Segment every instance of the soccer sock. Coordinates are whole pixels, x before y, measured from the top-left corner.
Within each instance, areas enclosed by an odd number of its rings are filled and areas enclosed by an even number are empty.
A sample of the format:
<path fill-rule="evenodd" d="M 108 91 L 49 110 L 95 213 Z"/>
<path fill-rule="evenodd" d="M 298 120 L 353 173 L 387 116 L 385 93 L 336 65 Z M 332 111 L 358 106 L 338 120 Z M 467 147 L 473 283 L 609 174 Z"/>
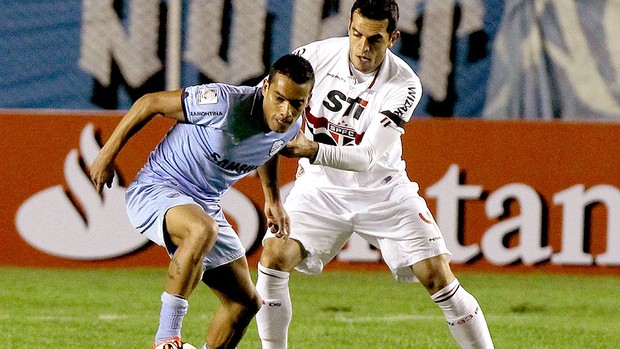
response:
<path fill-rule="evenodd" d="M 172 295 L 164 291 L 161 297 L 162 305 L 160 315 L 159 327 L 155 338 L 155 342 L 158 343 L 166 339 L 171 338 L 176 336 L 180 337 L 183 318 L 187 312 L 188 306 L 188 301 L 185 299 L 178 296 Z"/>
<path fill-rule="evenodd" d="M 476 299 L 462 287 L 457 279 L 450 283 L 450 284 L 431 296 L 443 311 L 453 337 L 462 348 L 473 348 L 480 349 L 493 348 L 493 344 L 484 315 Z"/>
<path fill-rule="evenodd" d="M 263 300 L 263 305 L 256 316 L 257 326 L 263 349 L 283 349 L 287 348 L 288 327 L 292 318 L 292 305 L 290 297 L 288 283 L 290 273 L 267 268 L 258 263 L 258 276 L 256 286 L 257 291 Z"/>

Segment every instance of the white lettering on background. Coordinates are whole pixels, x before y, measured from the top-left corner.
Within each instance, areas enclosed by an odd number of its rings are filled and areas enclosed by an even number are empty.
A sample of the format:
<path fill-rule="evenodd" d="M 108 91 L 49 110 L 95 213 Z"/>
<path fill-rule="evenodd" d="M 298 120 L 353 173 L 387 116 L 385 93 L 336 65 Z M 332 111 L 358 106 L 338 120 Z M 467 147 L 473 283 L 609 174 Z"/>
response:
<path fill-rule="evenodd" d="M 427 189 L 426 194 L 431 198 L 435 198 L 437 202 L 436 217 L 436 221 L 442 232 L 448 248 L 453 253 L 452 260 L 456 263 L 465 263 L 476 257 L 480 252 L 478 245 L 473 245 L 463 246 L 459 241 L 459 205 L 461 200 L 474 199 L 479 199 L 483 190 L 482 186 L 468 185 L 461 185 L 459 181 L 460 171 L 458 165 L 453 164 L 449 168 L 445 175 L 436 183 Z"/>
<path fill-rule="evenodd" d="M 507 265 L 521 260 L 524 264 L 529 265 L 548 260 L 552 253 L 551 247 L 542 247 L 542 228 L 541 224 L 542 210 L 541 200 L 537 192 L 528 185 L 516 183 L 503 186 L 491 194 L 485 203 L 485 210 L 488 218 L 497 218 L 506 213 L 504 204 L 509 200 L 515 200 L 518 205 L 520 211 L 519 215 L 504 220 L 490 227 L 485 233 L 481 242 L 484 257 L 496 265 Z M 516 247 L 506 247 L 503 242 L 507 235 L 518 232 L 519 242 Z"/>
<path fill-rule="evenodd" d="M 620 265 L 620 189 L 607 185 L 598 185 L 586 190 L 582 183 L 571 187 L 554 195 L 553 200 L 556 205 L 562 205 L 562 242 L 561 251 L 553 256 L 551 260 L 553 264 L 572 265 L 592 265 L 594 260 L 600 265 Z M 595 203 L 603 203 L 607 211 L 607 223 L 606 227 L 607 237 L 607 251 L 593 259 L 592 255 L 583 250 L 586 245 L 585 236 L 585 215 L 588 206 Z"/>
<path fill-rule="evenodd" d="M 219 54 L 223 39 L 221 34 L 224 11 L 224 0 L 192 0 L 190 6 L 188 29 L 188 40 L 185 52 L 185 59 L 195 65 L 201 72 L 215 81 L 236 84 L 240 83 L 247 79 L 259 76 L 264 73 L 263 56 L 263 45 L 265 34 L 267 11 L 267 0 L 254 0 L 250 1 L 232 0 L 233 10 L 228 47 L 227 60 L 222 59 Z"/>
<path fill-rule="evenodd" d="M 83 17 L 79 63 L 80 67 L 91 74 L 104 86 L 109 86 L 111 81 L 112 59 L 116 60 L 123 77 L 130 86 L 136 88 L 140 86 L 163 67 L 157 55 L 159 22 L 159 0 L 131 0 L 130 7 L 127 33 L 113 7 L 113 0 L 83 0 Z"/>

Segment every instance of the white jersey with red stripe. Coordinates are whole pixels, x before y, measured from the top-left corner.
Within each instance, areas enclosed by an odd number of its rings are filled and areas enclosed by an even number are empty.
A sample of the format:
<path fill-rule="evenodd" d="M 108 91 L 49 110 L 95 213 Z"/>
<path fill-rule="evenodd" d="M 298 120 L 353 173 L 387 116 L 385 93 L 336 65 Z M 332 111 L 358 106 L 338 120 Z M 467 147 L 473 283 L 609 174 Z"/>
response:
<path fill-rule="evenodd" d="M 403 125 L 409 120 L 421 97 L 422 89 L 419 79 L 408 64 L 388 50 L 384 60 L 375 75 L 361 82 L 356 79 L 349 61 L 349 37 L 340 37 L 311 43 L 293 51 L 309 60 L 315 71 L 315 83 L 305 120 L 305 135 L 310 139 L 323 144 L 339 146 L 355 146 L 359 144 L 371 122 L 382 122 L 385 126 L 389 125 L 404 133 Z M 388 149 L 368 171 L 358 172 L 342 170 L 329 167 L 311 164 L 306 157 L 299 160 L 298 176 L 296 185 L 317 187 L 328 190 L 365 191 L 384 188 L 405 180 L 409 182 L 402 157 L 402 143 L 399 139 Z"/>

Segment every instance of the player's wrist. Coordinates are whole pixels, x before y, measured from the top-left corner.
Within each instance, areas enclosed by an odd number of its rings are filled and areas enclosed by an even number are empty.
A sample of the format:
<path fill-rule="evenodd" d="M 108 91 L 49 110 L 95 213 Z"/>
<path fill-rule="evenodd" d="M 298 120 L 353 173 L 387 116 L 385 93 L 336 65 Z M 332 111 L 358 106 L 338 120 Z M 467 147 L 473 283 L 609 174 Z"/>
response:
<path fill-rule="evenodd" d="M 316 160 L 317 154 L 318 154 L 320 145 L 316 142 L 314 141 L 310 141 L 306 152 L 306 156 L 310 161 L 312 163 Z"/>

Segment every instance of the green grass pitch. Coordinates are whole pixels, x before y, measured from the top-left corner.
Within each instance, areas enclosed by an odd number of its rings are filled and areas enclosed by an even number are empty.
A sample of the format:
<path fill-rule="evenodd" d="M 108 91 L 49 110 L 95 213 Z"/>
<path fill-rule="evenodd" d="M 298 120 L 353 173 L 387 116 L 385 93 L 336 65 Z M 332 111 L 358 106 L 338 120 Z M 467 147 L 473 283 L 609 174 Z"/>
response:
<path fill-rule="evenodd" d="M 4 348 L 150 348 L 157 323 L 165 271 L 157 269 L 70 270 L 13 268 L 1 267 L 0 272 L 0 332 Z M 403 284 L 395 282 L 388 272 L 328 271 L 319 276 L 308 276 L 295 272 L 291 278 L 294 313 L 289 335 L 290 349 L 401 348 L 456 348 L 441 312 L 420 284 Z M 479 301 L 484 311 L 497 348 L 620 348 L 620 279 L 616 276 L 581 276 L 534 273 L 524 274 L 494 274 L 458 272 L 459 280 Z M 184 321 L 183 338 L 199 347 L 203 342 L 204 327 L 217 305 L 214 297 L 204 285 L 200 285 L 190 299 L 190 310 Z M 243 349 L 260 348 L 254 321 L 238 348 Z"/>

